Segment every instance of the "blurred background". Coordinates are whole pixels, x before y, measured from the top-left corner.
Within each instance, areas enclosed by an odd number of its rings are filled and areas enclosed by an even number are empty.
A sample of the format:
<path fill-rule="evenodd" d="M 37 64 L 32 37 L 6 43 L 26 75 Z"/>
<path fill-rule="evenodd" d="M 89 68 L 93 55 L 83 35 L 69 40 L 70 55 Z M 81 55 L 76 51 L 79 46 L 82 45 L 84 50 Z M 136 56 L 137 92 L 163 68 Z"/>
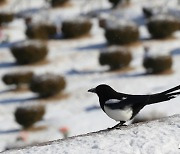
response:
<path fill-rule="evenodd" d="M 0 108 L 0 151 L 33 144 L 60 139 L 112 127 L 116 122 L 111 119 L 100 109 L 97 96 L 87 93 L 87 90 L 98 85 L 103 83 L 108 84 L 118 91 L 126 93 L 141 94 L 148 94 L 162 91 L 180 84 L 180 1 L 176 0 L 159 0 L 157 1 L 139 0 L 35 0 L 0 0 Z M 147 121 L 180 113 L 180 98 L 176 98 L 170 101 L 145 107 L 129 124 L 132 123 Z"/>

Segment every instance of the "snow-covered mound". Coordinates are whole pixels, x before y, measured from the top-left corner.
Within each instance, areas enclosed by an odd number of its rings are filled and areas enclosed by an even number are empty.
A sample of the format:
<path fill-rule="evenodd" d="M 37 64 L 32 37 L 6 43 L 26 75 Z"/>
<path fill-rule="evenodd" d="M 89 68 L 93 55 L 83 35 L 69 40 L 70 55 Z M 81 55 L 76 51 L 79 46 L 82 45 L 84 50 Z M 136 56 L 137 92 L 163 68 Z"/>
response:
<path fill-rule="evenodd" d="M 145 123 L 141 123 L 124 127 L 119 130 L 114 130 L 110 131 L 106 130 L 101 131 L 78 136 L 63 140 L 59 140 L 42 144 L 36 146 L 28 147 L 21 149 L 17 149 L 4 152 L 2 154 L 20 154 L 18 153 L 24 154 L 28 153 L 29 154 L 40 154 L 45 153 L 43 154 L 62 153 L 60 154 L 66 153 L 70 153 L 77 154 L 81 153 L 90 154 L 99 153 L 97 154 L 116 153 L 137 154 L 141 153 L 146 154 L 163 154 L 167 153 L 172 154 L 176 154 L 180 153 L 180 115 L 177 115 L 166 118 L 164 118 L 154 121 Z"/>

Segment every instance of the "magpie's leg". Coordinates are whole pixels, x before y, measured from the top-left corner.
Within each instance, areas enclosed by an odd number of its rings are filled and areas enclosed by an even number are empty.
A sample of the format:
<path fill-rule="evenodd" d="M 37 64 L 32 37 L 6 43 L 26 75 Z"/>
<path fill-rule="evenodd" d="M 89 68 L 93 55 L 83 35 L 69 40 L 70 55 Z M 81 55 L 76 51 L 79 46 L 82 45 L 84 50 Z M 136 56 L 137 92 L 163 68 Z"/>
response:
<path fill-rule="evenodd" d="M 114 126 L 110 128 L 107 129 L 110 130 L 117 128 L 118 126 L 119 128 L 120 123 L 119 123 Z"/>
<path fill-rule="evenodd" d="M 124 125 L 125 121 L 120 121 L 119 125 L 116 127 L 115 128 L 115 129 L 119 129 L 123 126 L 127 126 L 125 123 Z"/>
<path fill-rule="evenodd" d="M 120 123 L 119 123 L 114 126 L 110 128 L 107 129 L 109 130 L 116 129 L 120 129 L 121 126 L 124 126 L 125 121 L 120 121 Z M 125 126 L 126 126 L 126 125 L 125 124 Z"/>

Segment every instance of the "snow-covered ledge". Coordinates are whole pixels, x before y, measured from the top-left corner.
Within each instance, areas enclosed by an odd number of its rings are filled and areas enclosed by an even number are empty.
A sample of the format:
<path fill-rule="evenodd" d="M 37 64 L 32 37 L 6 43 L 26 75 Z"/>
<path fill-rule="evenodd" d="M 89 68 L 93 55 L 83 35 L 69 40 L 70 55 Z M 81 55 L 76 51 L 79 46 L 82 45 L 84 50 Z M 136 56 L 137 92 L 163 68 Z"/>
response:
<path fill-rule="evenodd" d="M 58 140 L 41 144 L 35 146 L 31 146 L 20 149 L 16 149 L 3 152 L 3 154 L 27 154 L 25 153 L 32 154 L 59 154 L 57 153 L 65 154 L 63 153 L 72 154 L 95 154 L 93 153 L 104 154 L 116 153 L 123 154 L 166 154 L 164 153 L 171 154 L 180 154 L 180 115 L 175 115 L 170 117 L 164 118 L 154 121 L 126 126 L 118 130 L 110 130 L 112 131 L 105 130 L 77 136 L 62 140 Z"/>

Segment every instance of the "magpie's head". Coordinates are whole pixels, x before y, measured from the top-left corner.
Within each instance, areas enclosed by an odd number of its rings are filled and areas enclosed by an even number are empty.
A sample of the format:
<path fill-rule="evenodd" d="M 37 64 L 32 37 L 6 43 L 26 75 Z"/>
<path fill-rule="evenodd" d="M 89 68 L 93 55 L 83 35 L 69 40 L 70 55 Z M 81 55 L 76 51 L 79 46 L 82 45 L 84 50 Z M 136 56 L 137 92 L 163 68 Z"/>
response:
<path fill-rule="evenodd" d="M 88 90 L 88 92 L 96 93 L 99 97 L 107 97 L 108 100 L 111 96 L 112 96 L 115 91 L 108 85 L 104 84 L 100 84 L 102 85 L 99 85 L 96 87 Z"/>

